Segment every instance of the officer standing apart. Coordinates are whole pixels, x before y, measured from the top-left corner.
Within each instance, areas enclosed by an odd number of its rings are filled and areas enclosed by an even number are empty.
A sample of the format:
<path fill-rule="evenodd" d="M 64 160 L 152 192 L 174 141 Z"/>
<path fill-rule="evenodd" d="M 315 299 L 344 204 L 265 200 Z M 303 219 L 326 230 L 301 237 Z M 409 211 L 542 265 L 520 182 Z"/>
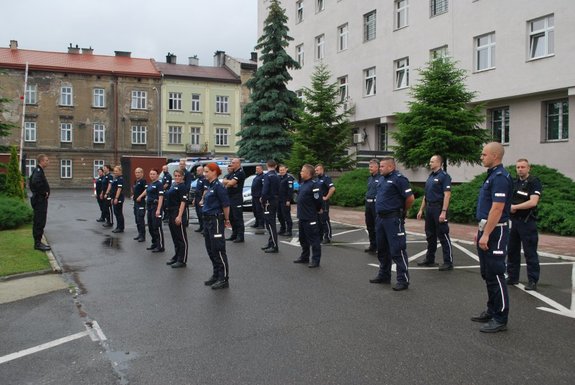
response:
<path fill-rule="evenodd" d="M 509 235 L 509 228 L 508 224 L 513 188 L 511 177 L 502 164 L 504 149 L 500 143 L 492 142 L 485 145 L 481 154 L 482 165 L 487 168 L 487 176 L 479 192 L 476 217 L 479 222 L 479 229 L 475 238 L 479 259 L 482 278 L 485 280 L 488 294 L 487 309 L 477 316 L 471 317 L 472 321 L 486 323 L 480 328 L 480 332 L 493 333 L 506 330 L 509 308 L 509 297 L 504 275 L 506 269 L 505 265 Z"/>
<path fill-rule="evenodd" d="M 280 225 L 280 230 L 277 234 L 292 237 L 292 232 L 293 222 L 291 216 L 291 201 L 293 194 L 294 177 L 288 173 L 288 168 L 283 164 L 279 166 L 280 183 L 279 190 L 279 197 L 278 218 Z"/>
<path fill-rule="evenodd" d="M 426 182 L 424 196 L 419 210 L 417 214 L 417 219 L 421 220 L 424 215 L 425 219 L 425 229 L 427 244 L 427 252 L 424 260 L 417 263 L 418 266 L 438 266 L 435 262 L 435 253 L 437 249 L 437 243 L 438 237 L 442 247 L 443 259 L 443 263 L 439 268 L 440 271 L 444 271 L 453 270 L 453 258 L 451 241 L 449 235 L 449 227 L 447 219 L 447 215 L 451 194 L 451 177 L 442 169 L 443 159 L 440 155 L 433 155 L 430 160 L 430 164 L 431 172 Z"/>
<path fill-rule="evenodd" d="M 229 287 L 229 268 L 225 242 L 225 226 L 230 226 L 229 216 L 230 208 L 229 198 L 226 190 L 217 178 L 222 172 L 217 163 L 210 163 L 205 167 L 206 181 L 206 187 L 203 202 L 202 212 L 204 217 L 204 237 L 206 249 L 213 266 L 213 272 L 211 277 L 203 283 L 215 290 Z"/>
<path fill-rule="evenodd" d="M 376 231 L 376 217 L 377 215 L 375 207 L 376 201 L 377 188 L 380 179 L 379 168 L 379 161 L 376 159 L 371 159 L 369 163 L 369 169 L 370 175 L 367 182 L 367 190 L 365 198 L 365 221 L 369 239 L 369 247 L 364 250 L 366 252 L 377 252 Z"/>
<path fill-rule="evenodd" d="M 166 212 L 168 217 L 170 233 L 174 244 L 175 254 L 166 264 L 174 268 L 181 268 L 186 267 L 188 255 L 188 242 L 184 218 L 188 201 L 188 196 L 189 190 L 186 186 L 183 180 L 183 170 L 179 169 L 174 171 L 174 181 L 171 187 L 164 195 L 166 206 Z"/>
<path fill-rule="evenodd" d="M 123 213 L 124 193 L 124 186 L 123 188 L 124 181 L 122 173 L 122 167 L 117 164 L 114 168 L 114 178 L 111 187 L 110 192 L 110 196 L 112 199 L 113 211 L 117 222 L 116 227 L 111 233 L 124 233 L 124 217 Z"/>
<path fill-rule="evenodd" d="M 100 217 L 95 221 L 99 222 L 103 222 L 105 221 L 104 216 L 104 203 L 101 197 L 105 184 L 105 182 L 104 178 L 105 178 L 104 172 L 102 167 L 101 167 L 97 169 L 98 173 L 98 177 L 96 179 L 95 183 L 95 187 L 96 197 L 100 212 Z"/>
<path fill-rule="evenodd" d="M 320 238 L 322 243 L 326 244 L 331 242 L 332 235 L 332 231 L 329 213 L 329 200 L 336 190 L 331 178 L 324 173 L 324 166 L 321 164 L 317 164 L 315 168 L 316 177 L 323 198 L 323 204 L 322 211 L 320 214 Z"/>
<path fill-rule="evenodd" d="M 263 184 L 261 202 L 263 209 L 264 223 L 269 235 L 267 246 L 262 247 L 265 253 L 278 253 L 278 238 L 276 222 L 276 217 L 278 208 L 279 198 L 280 179 L 276 172 L 277 163 L 273 160 L 268 160 L 266 164 L 268 170 L 263 179 Z"/>
<path fill-rule="evenodd" d="M 199 228 L 193 231 L 197 232 L 203 232 L 203 224 L 202 205 L 202 200 L 204 192 L 205 184 L 204 169 L 202 166 L 198 166 L 196 170 L 196 184 L 195 191 L 193 191 L 194 195 L 194 205 L 196 213 L 198 220 Z"/>
<path fill-rule="evenodd" d="M 241 167 L 241 163 L 239 158 L 234 158 L 231 162 L 231 172 L 229 175 L 229 179 L 223 179 L 223 185 L 227 190 L 230 202 L 230 217 L 232 229 L 232 235 L 226 239 L 232 241 L 235 243 L 240 243 L 244 242 L 244 233 L 245 231 L 243 217 L 243 188 L 246 177 L 245 173 Z"/>
<path fill-rule="evenodd" d="M 134 170 L 135 173 L 136 181 L 133 187 L 133 194 L 134 206 L 133 206 L 135 221 L 138 233 L 138 235 L 133 239 L 139 242 L 145 242 L 145 217 L 146 213 L 145 206 L 145 201 L 146 181 L 143 176 L 144 176 L 144 172 L 142 168 L 139 167 Z"/>
<path fill-rule="evenodd" d="M 378 185 L 376 200 L 376 210 L 378 214 L 376 221 L 377 254 L 380 264 L 378 276 L 370 281 L 371 283 L 386 284 L 390 283 L 392 259 L 396 264 L 397 276 L 397 283 L 393 288 L 396 292 L 408 289 L 410 282 L 408 270 L 408 257 L 406 251 L 405 217 L 414 200 L 413 193 L 408 179 L 396 170 L 395 158 L 385 156 L 380 163 L 380 172 L 382 176 Z"/>
<path fill-rule="evenodd" d="M 537 177 L 530 175 L 530 166 L 527 159 L 519 159 L 516 163 L 517 178 L 513 184 L 513 191 L 512 204 L 510 209 L 511 215 L 511 223 L 507 267 L 507 283 L 513 285 L 518 283 L 520 271 L 521 255 L 521 245 L 522 245 L 526 261 L 527 269 L 528 283 L 525 287 L 525 290 L 536 290 L 539 279 L 540 271 L 539 260 L 537 250 L 538 242 L 537 219 L 537 207 L 542 191 L 542 186 L 540 181 Z"/>
<path fill-rule="evenodd" d="M 252 208 L 255 220 L 255 223 L 250 227 L 260 229 L 264 229 L 263 210 L 260 199 L 262 194 L 263 182 L 264 173 L 263 172 L 263 166 L 257 165 L 255 168 L 255 176 L 252 182 L 251 188 L 252 202 Z"/>
<path fill-rule="evenodd" d="M 319 187 L 313 179 L 314 173 L 313 165 L 305 164 L 300 171 L 301 183 L 298 195 L 297 213 L 299 236 L 299 241 L 302 249 L 300 257 L 292 262 L 297 263 L 309 263 L 308 268 L 315 268 L 319 267 L 321 258 L 321 248 L 319 224 L 319 213 L 323 207 L 323 202 Z M 310 259 L 310 247 L 311 249 L 311 262 Z"/>
<path fill-rule="evenodd" d="M 113 212 L 112 198 L 110 194 L 111 189 L 114 178 L 111 172 L 111 166 L 107 164 L 103 168 L 105 176 L 105 182 L 103 185 L 103 191 L 101 197 L 105 209 L 104 214 L 105 223 L 103 223 L 102 227 L 112 227 L 114 222 L 112 217 L 114 217 Z"/>
<path fill-rule="evenodd" d="M 33 209 L 33 227 L 34 249 L 43 251 L 47 251 L 51 249 L 51 247 L 41 242 L 43 235 L 47 219 L 48 200 L 50 193 L 50 189 L 49 184 L 45 176 L 44 170 L 49 164 L 49 158 L 44 154 L 39 154 L 37 158 L 37 164 L 32 173 L 29 180 L 29 187 L 32 193 L 31 201 L 31 205 Z"/>

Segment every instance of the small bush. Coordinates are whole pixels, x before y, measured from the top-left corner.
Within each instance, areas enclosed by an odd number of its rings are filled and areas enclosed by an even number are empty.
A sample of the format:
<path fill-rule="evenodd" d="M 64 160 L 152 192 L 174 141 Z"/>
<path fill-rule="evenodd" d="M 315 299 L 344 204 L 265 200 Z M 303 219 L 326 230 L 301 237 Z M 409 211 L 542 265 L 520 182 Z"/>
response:
<path fill-rule="evenodd" d="M 29 204 L 22 199 L 0 195 L 0 230 L 13 229 L 25 224 L 32 222 L 33 212 Z"/>
<path fill-rule="evenodd" d="M 369 170 L 366 168 L 357 168 L 357 169 L 344 173 L 334 181 L 336 191 L 330 200 L 331 204 L 347 207 L 354 207 L 363 206 L 365 203 L 365 195 L 367 191 L 367 180 L 369 176 Z"/>

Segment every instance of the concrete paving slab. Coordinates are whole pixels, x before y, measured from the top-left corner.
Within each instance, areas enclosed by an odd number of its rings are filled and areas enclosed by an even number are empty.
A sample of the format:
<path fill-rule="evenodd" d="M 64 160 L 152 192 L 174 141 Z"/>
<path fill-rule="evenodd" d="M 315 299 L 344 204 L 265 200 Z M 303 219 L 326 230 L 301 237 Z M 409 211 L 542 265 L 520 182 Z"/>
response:
<path fill-rule="evenodd" d="M 68 284 L 64 280 L 62 276 L 55 274 L 48 274 L 46 275 L 42 275 L 11 280 L 0 282 L 0 304 L 12 302 L 38 295 L 68 288 Z"/>

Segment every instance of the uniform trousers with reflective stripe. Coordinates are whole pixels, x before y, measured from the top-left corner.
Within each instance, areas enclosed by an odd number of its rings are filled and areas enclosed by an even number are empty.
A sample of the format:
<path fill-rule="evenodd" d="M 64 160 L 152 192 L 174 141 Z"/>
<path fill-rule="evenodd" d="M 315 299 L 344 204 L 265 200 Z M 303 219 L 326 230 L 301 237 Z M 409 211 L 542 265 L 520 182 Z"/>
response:
<path fill-rule="evenodd" d="M 375 203 L 372 198 L 372 202 L 367 202 L 366 200 L 365 207 L 365 219 L 366 227 L 368 232 L 369 240 L 369 249 L 375 250 L 377 246 L 376 237 L 376 218 L 377 214 L 375 208 Z"/>
<path fill-rule="evenodd" d="M 148 230 L 150 234 L 152 246 L 160 249 L 164 249 L 164 235 L 162 225 L 162 218 L 156 216 L 157 204 L 148 207 L 147 211 L 148 225 Z"/>
<path fill-rule="evenodd" d="M 243 215 L 243 196 L 238 194 L 240 197 L 230 197 L 230 204 L 229 208 L 230 212 L 230 223 L 232 227 L 232 233 L 231 238 L 244 239 L 245 228 L 244 224 Z"/>
<path fill-rule="evenodd" d="M 229 269 L 228 260 L 226 252 L 226 245 L 224 233 L 225 228 L 223 215 L 216 216 L 204 216 L 204 226 L 203 233 L 207 252 L 213 266 L 213 273 L 212 277 L 221 280 L 228 280 L 229 276 Z"/>
<path fill-rule="evenodd" d="M 116 226 L 117 229 L 124 230 L 124 224 L 123 205 L 124 201 L 118 201 L 118 203 L 117 204 L 113 204 L 113 211 L 116 218 L 117 223 Z"/>
<path fill-rule="evenodd" d="M 143 239 L 145 239 L 145 204 L 136 202 L 134 202 L 134 207 L 133 207 L 135 219 L 136 226 L 138 231 L 138 236 Z"/>
<path fill-rule="evenodd" d="M 175 222 L 178 213 L 178 209 L 173 209 L 168 211 L 169 219 L 169 227 L 172 239 L 174 244 L 175 252 L 174 259 L 179 262 L 187 263 L 188 253 L 188 242 L 186 228 L 183 217 L 181 224 L 177 225 Z"/>
<path fill-rule="evenodd" d="M 410 283 L 408 268 L 408 258 L 406 250 L 406 236 L 404 224 L 404 220 L 399 217 L 390 217 L 384 218 L 377 216 L 376 223 L 377 255 L 381 266 L 377 277 L 386 280 L 391 280 L 391 269 L 392 261 L 396 263 L 397 279 L 397 283 L 407 285 Z"/>
<path fill-rule="evenodd" d="M 300 259 L 308 261 L 310 260 L 310 248 L 311 250 L 311 262 L 314 263 L 319 264 L 321 259 L 321 244 L 319 224 L 318 220 L 311 221 L 300 219 L 298 224 L 299 236 L 299 240 L 302 250 L 300 257 Z"/>
<path fill-rule="evenodd" d="M 425 229 L 427 245 L 426 261 L 431 263 L 435 262 L 435 255 L 437 248 L 437 243 L 438 237 L 442 248 L 443 260 L 444 264 L 453 265 L 452 247 L 449 235 L 449 226 L 447 222 L 440 222 L 439 217 L 442 211 L 442 205 L 427 205 L 425 209 Z"/>
<path fill-rule="evenodd" d="M 268 247 L 278 248 L 278 240 L 276 219 L 278 207 L 277 199 L 275 200 L 271 200 L 266 203 L 264 207 L 264 223 L 269 235 L 268 242 Z"/>

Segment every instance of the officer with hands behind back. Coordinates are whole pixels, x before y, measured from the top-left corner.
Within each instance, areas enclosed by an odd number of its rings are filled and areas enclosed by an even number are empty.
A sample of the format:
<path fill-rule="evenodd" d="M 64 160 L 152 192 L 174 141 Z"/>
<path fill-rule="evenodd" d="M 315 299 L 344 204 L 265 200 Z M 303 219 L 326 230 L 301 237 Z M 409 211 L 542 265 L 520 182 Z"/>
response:
<path fill-rule="evenodd" d="M 381 176 L 379 173 L 379 161 L 376 159 L 371 159 L 369 163 L 369 169 L 370 175 L 367 182 L 367 189 L 365 199 L 365 221 L 369 239 L 369 247 L 364 250 L 366 252 L 377 252 L 376 233 L 375 225 L 377 213 L 375 208 L 377 189 Z"/>
<path fill-rule="evenodd" d="M 47 218 L 48 200 L 50 193 L 50 188 L 44 172 L 44 169 L 49 165 L 49 158 L 44 154 L 39 154 L 37 158 L 37 165 L 32 172 L 29 181 L 29 186 L 32 193 L 31 201 L 31 205 L 33 209 L 33 228 L 34 248 L 38 250 L 47 251 L 51 249 L 48 245 L 41 243 Z"/>

